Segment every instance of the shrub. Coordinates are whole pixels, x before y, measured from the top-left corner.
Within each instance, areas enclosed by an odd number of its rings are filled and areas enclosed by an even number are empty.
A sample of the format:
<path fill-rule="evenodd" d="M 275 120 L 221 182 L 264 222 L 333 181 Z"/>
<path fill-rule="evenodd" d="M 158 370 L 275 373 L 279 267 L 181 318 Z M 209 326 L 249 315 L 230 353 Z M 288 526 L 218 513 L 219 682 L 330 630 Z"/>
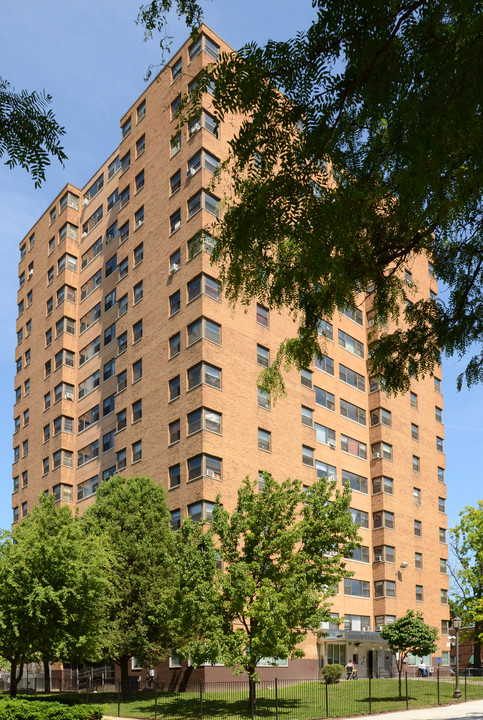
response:
<path fill-rule="evenodd" d="M 343 665 L 337 664 L 328 664 L 322 669 L 322 673 L 325 679 L 327 684 L 334 684 L 338 682 L 343 673 L 344 669 Z"/>
<path fill-rule="evenodd" d="M 3 699 L 0 703 L 0 720 L 102 720 L 103 716 L 103 711 L 102 707 L 95 705 L 78 705 L 71 707 L 61 703 L 55 702 L 43 702 L 20 699 Z"/>

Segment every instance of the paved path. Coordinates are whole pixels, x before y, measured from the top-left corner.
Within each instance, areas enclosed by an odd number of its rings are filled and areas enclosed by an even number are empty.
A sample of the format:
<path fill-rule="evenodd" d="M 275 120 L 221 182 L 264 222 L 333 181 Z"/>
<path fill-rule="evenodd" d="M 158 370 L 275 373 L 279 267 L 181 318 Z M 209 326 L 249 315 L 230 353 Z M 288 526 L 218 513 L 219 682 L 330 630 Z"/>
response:
<path fill-rule="evenodd" d="M 374 720 L 483 720 L 483 700 L 477 700 L 453 705 L 393 712 L 368 716 L 363 716 L 366 718 L 374 718 Z M 361 720 L 361 716 L 357 716 L 354 720 Z"/>

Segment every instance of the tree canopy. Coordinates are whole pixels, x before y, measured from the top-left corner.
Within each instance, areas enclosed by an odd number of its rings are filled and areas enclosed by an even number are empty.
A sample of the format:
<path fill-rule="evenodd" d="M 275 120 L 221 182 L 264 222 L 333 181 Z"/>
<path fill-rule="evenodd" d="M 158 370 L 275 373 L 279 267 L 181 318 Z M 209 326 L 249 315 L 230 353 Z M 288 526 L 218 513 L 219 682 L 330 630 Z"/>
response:
<path fill-rule="evenodd" d="M 222 217 L 215 231 L 217 243 L 212 259 L 220 264 L 226 295 L 233 301 L 247 302 L 257 297 L 271 308 L 288 308 L 298 320 L 298 336 L 284 343 L 267 380 L 273 384 L 284 365 L 307 366 L 319 350 L 317 327 L 321 318 L 330 319 L 337 308 L 360 305 L 368 291 L 373 296 L 376 324 L 371 341 L 371 373 L 385 379 L 387 390 L 407 391 L 411 377 L 429 375 L 440 362 L 441 351 L 459 357 L 474 351 L 463 375 L 468 386 L 483 379 L 482 323 L 483 313 L 483 273 L 481 139 L 482 5 L 478 0 L 423 0 L 367 3 L 362 1 L 314 0 L 315 17 L 310 27 L 282 42 L 268 41 L 264 47 L 250 42 L 237 52 L 224 54 L 202 74 L 187 114 L 198 112 L 196 106 L 209 80 L 215 83 L 213 102 L 219 120 L 238 112 L 246 118 L 231 144 L 230 157 L 222 177 L 230 184 Z M 194 31 L 202 18 L 202 4 L 189 0 L 157 0 L 142 6 L 138 18 L 149 37 L 160 30 L 164 47 L 169 39 L 165 31 L 167 10 L 176 9 Z M 416 299 L 415 287 L 406 285 L 401 269 L 420 253 L 428 257 L 441 284 L 449 289 L 444 297 Z"/>
<path fill-rule="evenodd" d="M 388 641 L 388 645 L 392 652 L 396 654 L 397 660 L 396 659 L 399 681 L 399 697 L 402 698 L 401 676 L 404 663 L 410 653 L 416 656 L 423 657 L 434 652 L 437 648 L 436 641 L 438 637 L 438 632 L 437 628 L 426 625 L 423 620 L 421 613 L 416 613 L 412 610 L 408 610 L 405 615 L 399 618 L 392 623 L 384 626 L 380 633 L 381 638 Z"/>
<path fill-rule="evenodd" d="M 23 90 L 17 93 L 7 80 L 0 78 L 0 159 L 5 155 L 7 159 L 5 164 L 12 169 L 17 165 L 28 171 L 38 188 L 45 179 L 45 170 L 50 164 L 52 158 L 58 159 L 62 164 L 67 157 L 60 142 L 66 130 L 56 122 L 52 109 L 47 109 L 53 98 L 44 91 L 40 92 Z"/>
<path fill-rule="evenodd" d="M 465 624 L 474 624 L 473 640 L 474 644 L 474 667 L 481 667 L 481 645 L 483 641 L 483 500 L 479 500 L 477 507 L 468 506 L 459 514 L 460 522 L 451 532 L 451 547 L 456 560 L 456 566 L 451 568 L 455 589 L 456 610 L 462 609 L 461 616 Z"/>

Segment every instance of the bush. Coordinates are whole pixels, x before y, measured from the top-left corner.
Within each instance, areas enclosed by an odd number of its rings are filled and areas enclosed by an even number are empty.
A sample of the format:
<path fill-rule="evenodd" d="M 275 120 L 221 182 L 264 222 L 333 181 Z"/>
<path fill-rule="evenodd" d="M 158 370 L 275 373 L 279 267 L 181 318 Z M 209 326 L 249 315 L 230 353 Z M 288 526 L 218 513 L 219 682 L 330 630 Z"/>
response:
<path fill-rule="evenodd" d="M 73 707 L 57 702 L 43 702 L 19 699 L 3 699 L 0 703 L 0 720 L 102 720 L 103 716 L 103 708 L 96 705 L 77 705 Z"/>
<path fill-rule="evenodd" d="M 322 669 L 322 673 L 325 679 L 327 684 L 334 684 L 338 682 L 344 671 L 344 667 L 339 664 L 328 664 Z"/>

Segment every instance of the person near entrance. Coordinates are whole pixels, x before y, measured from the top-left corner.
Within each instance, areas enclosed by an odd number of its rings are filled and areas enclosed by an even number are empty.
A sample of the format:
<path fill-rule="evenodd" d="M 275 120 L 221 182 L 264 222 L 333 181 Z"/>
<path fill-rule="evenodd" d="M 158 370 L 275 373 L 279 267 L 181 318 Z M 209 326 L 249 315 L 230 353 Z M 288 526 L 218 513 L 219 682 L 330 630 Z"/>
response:
<path fill-rule="evenodd" d="M 422 659 L 418 668 L 418 675 L 419 675 L 423 677 L 429 677 L 429 671 L 425 664 L 423 660 Z"/>
<path fill-rule="evenodd" d="M 352 661 L 350 659 L 345 666 L 346 675 L 346 679 L 349 680 L 354 678 L 356 673 L 355 667 Z"/>

